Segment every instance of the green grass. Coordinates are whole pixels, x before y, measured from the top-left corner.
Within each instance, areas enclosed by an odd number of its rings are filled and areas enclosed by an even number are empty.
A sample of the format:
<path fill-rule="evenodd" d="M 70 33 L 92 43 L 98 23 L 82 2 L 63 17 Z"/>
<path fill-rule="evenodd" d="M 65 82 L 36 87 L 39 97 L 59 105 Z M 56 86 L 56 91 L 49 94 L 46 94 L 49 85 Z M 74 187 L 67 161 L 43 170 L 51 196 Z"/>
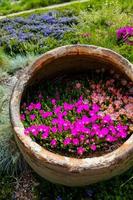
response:
<path fill-rule="evenodd" d="M 55 185 L 47 181 L 45 181 L 41 178 L 37 176 L 37 181 L 38 179 L 39 184 L 37 188 L 37 191 L 41 192 L 42 190 L 43 192 L 41 196 L 40 194 L 38 200 L 44 197 L 48 197 L 45 199 L 57 199 L 58 195 L 59 196 L 63 199 L 61 200 L 96 200 L 131 200 L 132 198 L 133 181 L 128 179 L 132 178 L 131 177 L 133 170 L 131 169 L 122 175 L 118 176 L 115 177 L 110 180 L 102 182 L 92 185 L 84 187 L 67 187 L 63 186 Z M 125 181 L 130 180 L 127 182 Z M 51 190 L 52 192 L 52 193 L 50 192 Z M 125 182 L 125 186 L 124 184 Z"/>
<path fill-rule="evenodd" d="M 129 8 L 126 3 L 122 4 L 122 0 L 113 2 L 115 1 L 109 0 L 111 1 L 104 1 L 102 2 L 107 2 L 97 6 L 89 6 L 92 7 L 88 10 L 81 10 L 80 15 L 79 13 L 78 20 L 79 22 L 77 26 L 75 26 L 75 32 L 73 33 L 67 34 L 63 40 L 64 44 L 74 43 L 90 44 L 104 47 L 109 48 L 121 54 L 132 62 L 133 62 L 133 46 L 131 46 L 124 44 L 119 44 L 117 43 L 116 34 L 116 30 L 124 26 L 131 26 L 133 25 L 132 20 L 132 9 L 133 3 L 129 4 L 130 6 Z M 89 33 L 90 36 L 86 37 L 82 37 L 84 33 Z"/>
<path fill-rule="evenodd" d="M 36 8 L 44 7 L 55 4 L 63 3 L 72 1 L 74 0 L 27 0 L 29 1 L 25 0 L 20 0 L 13 3 L 11 0 L 1 0 L 0 3 L 0 15 L 4 15 L 13 13 L 22 11 Z"/>
<path fill-rule="evenodd" d="M 133 175 L 132 177 L 133 169 L 130 169 L 122 175 L 116 177 L 106 181 L 95 184 L 89 186 L 81 187 L 68 187 L 54 184 L 47 181 L 40 177 L 36 174 L 31 171 L 31 174 L 32 190 L 29 191 L 31 192 L 34 198 L 35 196 L 34 200 L 87 200 L 132 200 L 133 180 Z M 20 188 L 17 191 L 19 195 L 19 191 L 21 188 L 21 186 L 23 186 L 22 176 L 20 173 L 20 175 L 16 177 L 14 176 L 0 176 L 0 200 L 11 200 L 12 198 L 16 188 Z M 27 180 L 27 185 L 25 189 L 31 187 L 30 183 L 31 182 Z M 28 171 L 24 171 L 22 174 L 27 174 Z M 27 197 L 28 195 L 25 194 Z"/>

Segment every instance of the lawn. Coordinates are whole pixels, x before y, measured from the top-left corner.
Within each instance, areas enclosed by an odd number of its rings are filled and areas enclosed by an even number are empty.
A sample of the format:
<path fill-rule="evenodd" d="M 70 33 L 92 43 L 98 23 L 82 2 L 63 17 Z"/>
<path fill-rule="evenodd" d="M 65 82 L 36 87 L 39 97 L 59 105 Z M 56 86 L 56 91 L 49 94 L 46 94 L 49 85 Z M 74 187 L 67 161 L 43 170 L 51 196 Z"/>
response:
<path fill-rule="evenodd" d="M 113 0 L 88 0 L 88 2 L 82 3 L 74 3 L 70 6 L 65 6 L 61 8 L 53 9 L 44 11 L 42 10 L 32 13 L 19 15 L 12 18 L 5 18 L 0 21 L 0 150 L 0 200 L 15 199 L 26 199 L 49 200 L 53 199 L 58 200 L 79 200 L 93 199 L 100 200 L 128 200 L 132 199 L 133 181 L 132 183 L 133 170 L 131 169 L 126 172 L 122 175 L 107 181 L 90 186 L 81 188 L 71 188 L 55 185 L 44 180 L 39 177 L 27 167 L 15 143 L 10 125 L 9 114 L 9 101 L 14 84 L 18 78 L 28 65 L 36 59 L 39 55 L 59 46 L 71 44 L 90 44 L 109 48 L 119 53 L 133 63 L 133 45 L 131 45 L 122 39 L 117 40 L 116 31 L 122 27 L 133 27 L 132 12 L 133 14 L 133 3 L 129 0 L 118 0 L 114 2 Z M 40 2 L 47 2 L 45 1 L 35 1 L 28 1 L 22 9 L 29 9 L 28 4 L 36 2 L 34 8 L 49 5 L 40 4 Z M 3 9 L 3 14 L 20 11 L 20 9 L 13 9 L 4 7 L 4 3 L 2 3 L 1 10 Z M 128 29 L 130 32 L 129 42 L 133 41 L 133 33 Z M 51 3 L 59 3 L 62 1 L 53 1 Z M 15 5 L 17 8 L 17 3 Z"/>
<path fill-rule="evenodd" d="M 0 15 L 4 15 L 13 13 L 22 11 L 36 8 L 44 7 L 49 6 L 54 4 L 58 4 L 68 2 L 74 1 L 72 0 L 27 0 L 29 1 L 23 0 L 15 0 L 17 1 L 9 0 L 1 0 L 0 3 Z"/>

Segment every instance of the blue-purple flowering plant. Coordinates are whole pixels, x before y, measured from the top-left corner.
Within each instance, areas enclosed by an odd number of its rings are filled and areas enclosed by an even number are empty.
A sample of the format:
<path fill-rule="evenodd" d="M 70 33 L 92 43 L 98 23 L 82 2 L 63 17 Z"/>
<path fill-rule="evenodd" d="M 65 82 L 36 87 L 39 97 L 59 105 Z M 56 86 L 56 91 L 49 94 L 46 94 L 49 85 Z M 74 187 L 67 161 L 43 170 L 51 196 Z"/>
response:
<path fill-rule="evenodd" d="M 29 18 L 20 17 L 9 19 L 7 18 L 0 21 L 0 46 L 4 48 L 8 53 L 25 53 L 25 50 L 29 51 L 28 50 L 30 46 L 34 45 L 35 43 L 35 48 L 41 51 L 42 46 L 46 44 L 45 43 L 46 38 L 50 37 L 54 38 L 58 40 L 61 40 L 65 33 L 73 31 L 74 30 L 70 27 L 74 24 L 78 22 L 77 21 L 76 17 L 72 16 L 73 17 L 64 17 L 60 16 L 58 12 L 53 11 L 48 13 L 42 14 L 34 14 L 28 17 Z M 28 43 L 29 47 L 28 48 L 25 47 Z"/>
<path fill-rule="evenodd" d="M 78 157 L 91 156 L 95 153 L 99 155 L 108 152 L 122 144 L 122 142 L 130 136 L 132 129 L 133 115 L 132 117 L 133 109 L 133 83 L 123 78 L 118 74 L 111 76 L 104 75 L 105 79 L 101 79 L 98 72 L 94 74 L 95 79 L 93 79 L 88 75 L 77 76 L 72 78 L 68 77 L 58 80 L 55 82 L 51 81 L 47 81 L 47 83 L 42 83 L 42 88 L 37 88 L 33 91 L 36 91 L 32 98 L 24 101 L 21 105 L 21 119 L 25 128 L 25 134 L 31 136 L 34 140 L 47 149 L 64 155 Z"/>

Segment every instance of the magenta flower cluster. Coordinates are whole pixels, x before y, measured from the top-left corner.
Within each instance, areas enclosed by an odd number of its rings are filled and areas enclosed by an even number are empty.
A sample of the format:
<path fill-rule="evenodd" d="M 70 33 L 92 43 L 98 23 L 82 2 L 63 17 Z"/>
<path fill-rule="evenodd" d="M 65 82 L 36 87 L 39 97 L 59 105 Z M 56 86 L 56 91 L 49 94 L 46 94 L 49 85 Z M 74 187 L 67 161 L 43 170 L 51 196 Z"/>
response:
<path fill-rule="evenodd" d="M 93 152 L 98 151 L 108 145 L 112 145 L 121 141 L 127 138 L 130 133 L 131 123 L 132 123 L 133 99 L 130 95 L 133 93 L 132 88 L 132 83 L 128 82 L 124 79 L 121 79 L 121 86 L 127 87 L 127 91 L 124 95 L 121 88 L 115 87 L 116 83 L 116 79 L 110 79 L 102 83 L 101 79 L 97 84 L 95 81 L 89 80 L 89 94 L 88 99 L 83 93 L 83 87 L 85 91 L 85 89 L 82 81 L 72 83 L 72 93 L 78 91 L 80 95 L 79 97 L 70 101 L 64 101 L 60 95 L 58 89 L 55 93 L 55 99 L 48 96 L 45 99 L 41 93 L 37 96 L 38 101 L 29 104 L 25 103 L 21 106 L 21 120 L 23 121 L 25 128 L 25 134 L 30 136 L 36 141 L 46 148 L 50 150 L 55 150 L 69 154 L 75 154 L 78 156 L 86 155 L 89 152 Z M 119 75 L 114 75 L 118 78 L 119 78 Z M 65 94 L 68 88 L 66 87 Z"/>
<path fill-rule="evenodd" d="M 133 27 L 129 26 L 125 26 L 127 27 L 123 27 L 117 30 L 116 35 L 117 33 L 117 40 L 120 41 L 124 42 L 130 45 L 133 45 L 133 40 L 130 39 L 133 38 Z"/>

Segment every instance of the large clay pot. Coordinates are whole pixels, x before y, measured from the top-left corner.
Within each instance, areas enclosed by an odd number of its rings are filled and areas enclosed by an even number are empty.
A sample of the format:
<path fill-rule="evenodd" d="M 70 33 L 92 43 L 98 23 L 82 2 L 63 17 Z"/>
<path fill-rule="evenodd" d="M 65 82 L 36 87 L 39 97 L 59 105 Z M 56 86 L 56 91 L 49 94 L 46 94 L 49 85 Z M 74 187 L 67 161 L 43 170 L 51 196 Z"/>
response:
<path fill-rule="evenodd" d="M 133 165 L 133 135 L 122 145 L 117 149 L 112 152 L 102 156 L 82 159 L 71 158 L 52 153 L 42 147 L 38 144 L 33 141 L 29 136 L 24 135 L 24 128 L 22 123 L 20 119 L 20 102 L 26 88 L 40 81 L 47 78 L 56 76 L 67 72 L 71 73 L 87 71 L 91 68 L 99 68 L 104 67 L 109 69 L 113 69 L 120 72 L 129 79 L 133 81 L 133 65 L 127 60 L 118 54 L 108 49 L 94 46 L 82 45 L 73 45 L 71 46 L 64 46 L 53 50 L 46 53 L 36 60 L 21 76 L 16 84 L 12 94 L 10 105 L 11 122 L 14 130 L 15 138 L 21 152 L 28 163 L 39 175 L 52 182 L 61 184 L 69 186 L 81 186 L 90 184 L 105 180 L 122 173 Z"/>

